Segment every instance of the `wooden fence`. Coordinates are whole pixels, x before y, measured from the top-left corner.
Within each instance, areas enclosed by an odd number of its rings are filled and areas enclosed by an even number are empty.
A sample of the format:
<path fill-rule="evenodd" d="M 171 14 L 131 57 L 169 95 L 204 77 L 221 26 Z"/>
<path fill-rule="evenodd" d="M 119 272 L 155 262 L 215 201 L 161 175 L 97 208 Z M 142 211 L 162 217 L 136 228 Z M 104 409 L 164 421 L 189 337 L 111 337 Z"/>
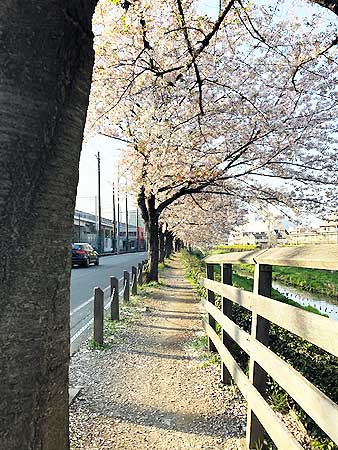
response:
<path fill-rule="evenodd" d="M 265 400 L 267 375 L 271 376 L 338 446 L 338 406 L 322 392 L 291 366 L 268 348 L 269 336 L 269 322 L 273 323 L 312 343 L 338 357 L 338 321 L 297 308 L 271 299 L 272 279 L 272 265 L 338 270 L 338 244 L 301 247 L 288 247 L 246 252 L 213 255 L 206 258 L 206 277 L 203 282 L 207 292 L 207 299 L 202 302 L 209 316 L 203 323 L 209 339 L 209 350 L 218 352 L 222 361 L 222 378 L 224 383 L 229 383 L 232 378 L 241 391 L 248 404 L 246 446 L 252 450 L 262 443 L 266 432 L 280 450 L 298 450 L 302 448 Z M 255 264 L 253 293 L 232 286 L 232 264 Z M 246 332 L 231 320 L 233 302 L 251 312 L 251 334 Z M 245 375 L 231 354 L 231 346 L 234 341 L 249 355 L 249 377 Z M 221 265 L 221 282 L 214 281 L 215 265 Z M 221 310 L 215 306 L 215 293 L 222 297 L 222 306 Z M 221 326 L 222 332 L 221 339 L 216 332 L 216 322 Z"/>

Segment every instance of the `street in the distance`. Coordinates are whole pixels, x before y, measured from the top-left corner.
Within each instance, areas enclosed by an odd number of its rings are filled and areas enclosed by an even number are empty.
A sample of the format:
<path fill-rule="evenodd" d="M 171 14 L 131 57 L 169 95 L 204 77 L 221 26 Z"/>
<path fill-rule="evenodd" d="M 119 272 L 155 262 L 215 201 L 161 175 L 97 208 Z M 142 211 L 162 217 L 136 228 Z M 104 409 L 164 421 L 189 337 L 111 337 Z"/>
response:
<path fill-rule="evenodd" d="M 131 268 L 147 258 L 147 252 L 132 253 L 101 257 L 99 266 L 90 265 L 88 268 L 78 267 L 73 267 L 71 274 L 70 299 L 70 317 L 71 337 L 83 326 L 89 321 L 92 316 L 93 310 L 93 301 L 91 299 L 93 295 L 93 289 L 97 286 L 104 290 L 105 295 L 105 299 L 108 299 L 110 291 L 109 289 L 110 277 L 113 276 L 120 280 L 119 286 L 119 290 L 123 288 L 122 279 L 124 270 L 131 271 Z"/>

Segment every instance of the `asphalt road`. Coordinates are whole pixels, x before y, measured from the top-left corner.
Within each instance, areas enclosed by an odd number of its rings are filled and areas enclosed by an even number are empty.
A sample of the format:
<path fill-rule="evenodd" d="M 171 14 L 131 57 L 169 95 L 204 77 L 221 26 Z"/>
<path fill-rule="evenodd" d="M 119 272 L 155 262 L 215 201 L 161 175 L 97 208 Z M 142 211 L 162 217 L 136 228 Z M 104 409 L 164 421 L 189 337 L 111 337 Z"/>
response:
<path fill-rule="evenodd" d="M 119 280 L 119 291 L 123 286 L 122 278 L 124 269 L 130 272 L 132 266 L 137 266 L 138 263 L 147 258 L 147 252 L 142 252 L 138 253 L 133 253 L 110 256 L 101 257 L 99 266 L 90 265 L 88 268 L 76 267 L 73 268 L 71 274 L 70 303 L 70 315 L 71 337 L 78 331 L 92 318 L 93 312 L 93 290 L 97 286 L 104 290 L 105 296 L 105 300 L 108 301 L 110 292 L 109 286 L 110 280 L 110 276 L 116 276 Z"/>

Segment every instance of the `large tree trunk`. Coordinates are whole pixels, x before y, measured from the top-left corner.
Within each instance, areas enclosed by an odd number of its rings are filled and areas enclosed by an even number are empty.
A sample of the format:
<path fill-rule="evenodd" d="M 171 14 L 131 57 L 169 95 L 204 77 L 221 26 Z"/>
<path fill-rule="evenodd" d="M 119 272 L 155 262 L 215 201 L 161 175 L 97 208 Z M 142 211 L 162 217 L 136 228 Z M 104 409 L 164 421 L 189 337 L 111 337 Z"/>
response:
<path fill-rule="evenodd" d="M 149 194 L 146 196 L 144 187 L 142 185 L 137 199 L 145 225 L 148 251 L 148 268 L 145 279 L 147 283 L 153 281 L 158 281 L 159 248 L 159 214 L 156 208 L 155 194 Z"/>
<path fill-rule="evenodd" d="M 150 220 L 149 224 L 146 224 L 147 231 L 148 251 L 148 270 L 146 274 L 146 283 L 153 281 L 158 281 L 158 275 L 159 253 L 159 246 L 158 223 L 158 219 L 154 218 Z"/>
<path fill-rule="evenodd" d="M 169 258 L 173 251 L 173 241 L 174 237 L 172 233 L 173 232 L 166 231 L 165 234 L 165 257 L 168 258 Z"/>
<path fill-rule="evenodd" d="M 148 269 L 146 275 L 146 282 L 158 281 L 159 248 L 159 217 L 158 212 L 156 209 L 155 197 L 152 193 L 146 197 L 143 187 L 141 189 L 138 198 L 138 202 L 146 228 L 148 256 Z"/>
<path fill-rule="evenodd" d="M 165 257 L 165 234 L 162 230 L 160 226 L 159 228 L 159 261 L 160 263 L 164 263 Z"/>
<path fill-rule="evenodd" d="M 69 448 L 68 427 L 69 298 L 70 248 L 73 224 L 73 214 L 78 176 L 78 164 L 89 93 L 93 61 L 91 20 L 96 0 L 38 0 L 23 2 L 12 0 L 3 0 L 0 5 L 0 162 L 0 277 L 1 281 L 0 296 L 0 436 L 1 448 L 8 450 L 64 450 Z"/>

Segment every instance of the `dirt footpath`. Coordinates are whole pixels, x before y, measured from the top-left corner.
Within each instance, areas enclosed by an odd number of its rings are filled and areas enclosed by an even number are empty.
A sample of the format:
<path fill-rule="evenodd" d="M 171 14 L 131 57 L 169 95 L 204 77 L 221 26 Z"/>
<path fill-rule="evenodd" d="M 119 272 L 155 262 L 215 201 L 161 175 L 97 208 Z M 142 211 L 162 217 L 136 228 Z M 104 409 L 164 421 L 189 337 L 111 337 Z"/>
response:
<path fill-rule="evenodd" d="M 237 450 L 238 437 L 243 437 L 245 420 L 245 405 L 233 387 L 222 387 L 219 381 L 219 369 L 202 361 L 199 353 L 188 346 L 201 330 L 201 317 L 199 308 L 190 285 L 183 279 L 183 272 L 177 257 L 161 275 L 163 287 L 154 290 L 150 296 L 142 299 L 142 308 L 138 318 L 105 350 L 89 350 L 84 348 L 72 358 L 71 373 L 71 384 L 84 386 L 81 394 L 71 407 L 70 414 L 71 446 L 72 450 L 84 449 L 89 450 L 132 449 L 171 450 L 190 449 Z"/>

